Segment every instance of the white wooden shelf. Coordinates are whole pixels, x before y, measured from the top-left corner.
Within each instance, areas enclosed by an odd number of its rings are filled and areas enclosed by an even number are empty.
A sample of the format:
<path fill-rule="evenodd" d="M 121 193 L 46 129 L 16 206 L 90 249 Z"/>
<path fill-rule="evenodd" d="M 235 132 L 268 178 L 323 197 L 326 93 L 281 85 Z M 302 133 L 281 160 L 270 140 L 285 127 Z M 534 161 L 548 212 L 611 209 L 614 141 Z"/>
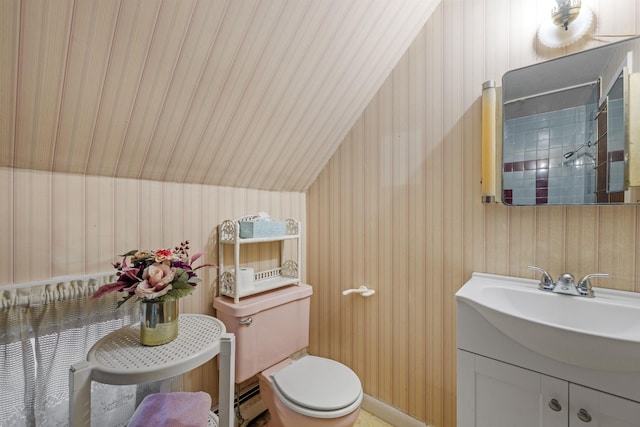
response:
<path fill-rule="evenodd" d="M 220 426 L 233 427 L 233 403 L 235 376 L 235 335 L 226 332 L 226 327 L 219 319 L 209 316 L 197 314 L 180 314 L 179 319 L 179 334 L 175 340 L 163 345 L 152 347 L 147 347 L 140 344 L 139 324 L 126 326 L 113 332 L 96 342 L 89 352 L 86 359 L 71 366 L 69 375 L 70 409 L 69 419 L 71 427 L 90 426 L 91 396 L 91 381 L 114 385 L 135 384 L 167 379 L 184 373 L 199 366 L 220 353 L 219 406 Z"/>
<path fill-rule="evenodd" d="M 238 293 L 238 297 L 240 298 L 268 291 L 274 289 L 280 288 L 285 286 L 295 284 L 299 284 L 300 282 L 299 278 L 294 278 L 276 277 L 278 278 L 273 278 L 259 281 L 255 282 L 253 289 L 248 289 L 244 291 Z M 234 296 L 232 295 L 226 295 L 229 296 Z"/>
<path fill-rule="evenodd" d="M 285 240 L 299 239 L 299 235 L 295 235 L 287 235 L 271 237 L 251 238 L 241 238 L 239 237 L 237 241 L 235 240 L 221 240 L 221 243 L 229 244 L 233 244 L 237 242 L 239 244 L 264 243 L 271 242 L 275 242 Z"/>
<path fill-rule="evenodd" d="M 219 294 L 233 298 L 235 304 L 239 303 L 239 299 L 246 296 L 253 295 L 293 284 L 300 284 L 301 237 L 301 227 L 300 222 L 294 219 L 286 219 L 286 234 L 276 236 L 244 238 L 240 238 L 240 222 L 255 220 L 256 217 L 248 216 L 232 220 L 226 220 L 218 226 L 219 244 Z M 240 256 L 240 248 L 249 244 L 280 242 L 280 266 L 269 270 L 255 272 L 249 280 L 243 275 L 245 282 L 240 283 L 238 272 L 241 271 Z M 297 240 L 296 260 L 284 260 L 284 243 L 291 240 Z M 233 267 L 225 268 L 224 255 L 224 245 L 234 245 Z"/>

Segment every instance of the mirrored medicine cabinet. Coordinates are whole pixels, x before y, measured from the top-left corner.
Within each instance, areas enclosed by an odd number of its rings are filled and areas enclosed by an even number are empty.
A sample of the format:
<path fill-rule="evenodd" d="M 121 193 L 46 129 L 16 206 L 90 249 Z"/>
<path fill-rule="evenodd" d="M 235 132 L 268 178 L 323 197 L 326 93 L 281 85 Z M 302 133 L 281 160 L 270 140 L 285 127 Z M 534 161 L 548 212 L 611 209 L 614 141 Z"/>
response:
<path fill-rule="evenodd" d="M 498 163 L 502 177 L 502 202 L 507 205 L 516 206 L 611 204 L 636 204 L 640 202 L 640 190 L 638 146 L 634 145 L 637 108 L 635 104 L 640 102 L 638 89 L 640 72 L 640 36 L 506 72 L 502 80 L 502 161 Z"/>

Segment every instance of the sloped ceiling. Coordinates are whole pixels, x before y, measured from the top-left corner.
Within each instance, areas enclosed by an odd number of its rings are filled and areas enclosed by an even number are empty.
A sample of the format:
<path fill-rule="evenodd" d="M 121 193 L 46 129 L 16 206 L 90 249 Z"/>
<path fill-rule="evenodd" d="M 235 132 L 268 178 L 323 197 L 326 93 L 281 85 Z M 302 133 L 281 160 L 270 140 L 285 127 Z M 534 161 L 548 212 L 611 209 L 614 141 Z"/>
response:
<path fill-rule="evenodd" d="M 301 192 L 308 188 L 438 4 L 439 0 L 96 0 L 3 0 L 0 5 L 0 166 L 82 174 Z"/>

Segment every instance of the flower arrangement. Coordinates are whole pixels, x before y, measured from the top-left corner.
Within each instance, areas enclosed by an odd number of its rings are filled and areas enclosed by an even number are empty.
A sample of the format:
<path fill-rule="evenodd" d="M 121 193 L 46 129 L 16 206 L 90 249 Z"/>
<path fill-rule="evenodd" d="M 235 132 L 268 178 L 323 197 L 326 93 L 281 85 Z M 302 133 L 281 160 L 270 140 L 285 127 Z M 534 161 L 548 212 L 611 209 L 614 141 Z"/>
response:
<path fill-rule="evenodd" d="M 159 302 L 182 298 L 192 293 L 196 285 L 201 281 L 196 274 L 196 270 L 207 266 L 218 267 L 214 264 L 203 264 L 193 269 L 192 264 L 201 257 L 202 252 L 189 257 L 189 241 L 184 241 L 173 249 L 161 249 L 153 251 L 143 250 L 132 250 L 122 255 L 122 262 L 117 262 L 112 265 L 117 269 L 118 280 L 101 286 L 89 299 L 93 300 L 116 291 L 127 293 L 118 303 L 118 307 L 135 295 L 141 299 Z"/>

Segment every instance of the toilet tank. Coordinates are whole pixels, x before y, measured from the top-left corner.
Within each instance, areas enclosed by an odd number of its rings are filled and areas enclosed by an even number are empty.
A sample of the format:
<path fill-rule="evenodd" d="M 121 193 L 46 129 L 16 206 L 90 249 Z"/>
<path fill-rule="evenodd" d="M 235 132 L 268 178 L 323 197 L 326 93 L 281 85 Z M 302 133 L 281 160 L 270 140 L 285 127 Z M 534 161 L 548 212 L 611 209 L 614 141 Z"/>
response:
<path fill-rule="evenodd" d="M 308 346 L 309 338 L 309 315 L 312 286 L 305 284 L 299 284 L 243 298 L 235 305 L 233 299 L 222 296 L 214 299 L 214 307 L 216 311 L 216 317 L 224 323 L 228 332 L 234 333 L 236 338 L 236 362 L 235 382 L 240 383 L 266 369 L 285 359 L 294 353 Z"/>

